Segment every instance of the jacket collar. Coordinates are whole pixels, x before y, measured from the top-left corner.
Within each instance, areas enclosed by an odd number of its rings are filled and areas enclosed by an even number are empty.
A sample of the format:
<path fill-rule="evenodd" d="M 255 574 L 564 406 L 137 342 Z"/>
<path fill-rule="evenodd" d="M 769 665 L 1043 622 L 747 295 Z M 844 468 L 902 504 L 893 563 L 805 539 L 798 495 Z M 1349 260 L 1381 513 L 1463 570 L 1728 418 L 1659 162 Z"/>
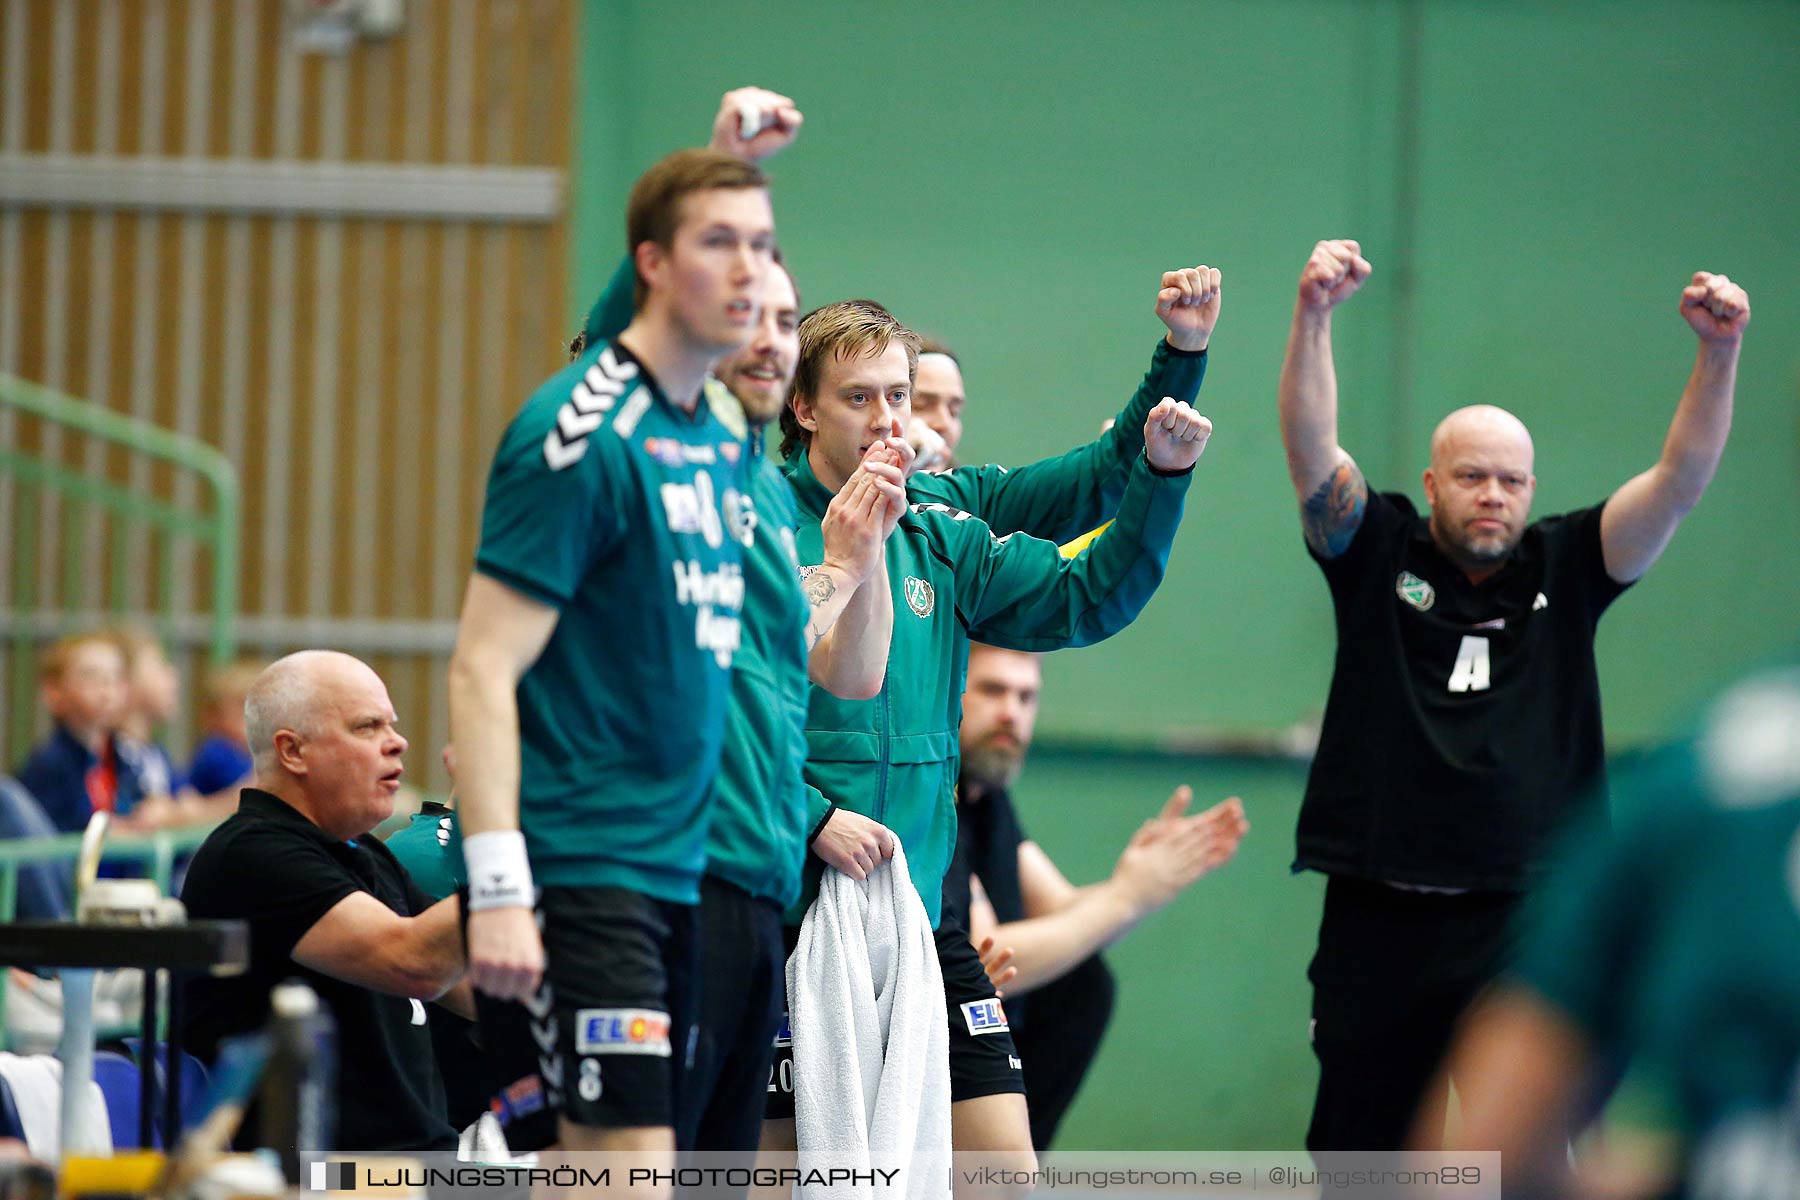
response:
<path fill-rule="evenodd" d="M 821 483 L 811 469 L 808 450 L 803 448 L 782 466 L 795 493 L 799 509 L 815 517 L 822 516 L 833 497 L 833 493 Z"/>

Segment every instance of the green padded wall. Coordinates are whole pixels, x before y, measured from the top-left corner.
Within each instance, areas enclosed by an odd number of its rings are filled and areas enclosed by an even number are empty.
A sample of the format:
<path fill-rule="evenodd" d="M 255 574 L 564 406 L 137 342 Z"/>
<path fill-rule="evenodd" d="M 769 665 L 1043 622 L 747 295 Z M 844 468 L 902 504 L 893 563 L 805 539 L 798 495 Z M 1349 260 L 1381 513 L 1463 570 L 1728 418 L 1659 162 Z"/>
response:
<path fill-rule="evenodd" d="M 702 140 L 722 91 L 751 81 L 789 92 L 808 117 L 800 143 L 772 163 L 780 234 L 808 304 L 866 294 L 959 348 L 970 392 L 965 458 L 1021 463 L 1089 437 L 1128 395 L 1159 332 L 1150 301 L 1160 270 L 1204 261 L 1225 270 L 1226 302 L 1200 407 L 1217 422 L 1165 587 L 1137 625 L 1103 647 L 1050 658 L 1043 732 L 1067 746 L 1198 729 L 1269 732 L 1317 715 L 1329 676 L 1332 630 L 1326 590 L 1301 548 L 1274 415 L 1275 386 L 1298 269 L 1318 237 L 1360 236 L 1377 274 L 1338 319 L 1343 439 L 1378 487 L 1418 491 L 1431 424 L 1452 406 L 1485 400 L 1515 409 L 1537 435 L 1540 513 L 1596 501 L 1653 461 L 1694 355 L 1675 300 L 1692 269 L 1727 270 L 1753 295 L 1733 441 L 1713 488 L 1656 570 L 1607 617 L 1600 644 L 1610 735 L 1622 746 L 1658 739 L 1735 668 L 1796 637 L 1800 584 L 1800 286 L 1794 273 L 1800 192 L 1800 17 L 1792 3 L 1400 3 L 1395 0 L 912 3 L 905 6 L 590 2 L 584 14 L 574 313 L 581 312 L 622 253 L 622 201 L 633 177 L 666 150 Z M 1242 790 L 1256 826 L 1242 858 L 1117 947 L 1122 1013 L 1064 1141 L 1082 1147 L 1294 1148 L 1301 1141 L 1312 1082 L 1303 973 L 1317 916 L 1319 881 L 1286 875 L 1301 777 L 1294 767 L 1095 755 L 1039 752 L 1019 793 L 1032 827 L 1078 883 L 1103 875 L 1124 838 L 1185 773 L 1205 798 Z"/>
<path fill-rule="evenodd" d="M 1314 713 L 1328 681 L 1331 629 L 1325 591 L 1300 546 L 1274 418 L 1274 389 L 1297 270 L 1319 236 L 1361 236 L 1377 274 L 1338 319 L 1345 441 L 1377 486 L 1415 493 L 1432 422 L 1457 404 L 1490 400 L 1516 409 L 1539 443 L 1539 512 L 1594 501 L 1653 460 L 1692 359 L 1692 339 L 1674 307 L 1693 268 L 1729 270 L 1754 296 L 1734 440 L 1714 489 L 1655 572 L 1610 617 L 1601 643 L 1611 732 L 1628 743 L 1659 735 L 1696 689 L 1793 634 L 1800 581 L 1797 423 L 1800 293 L 1792 272 L 1800 197 L 1800 22 L 1791 4 L 1409 4 L 1365 2 L 818 5 L 590 2 L 584 27 L 574 309 L 583 308 L 622 252 L 622 199 L 636 173 L 668 149 L 702 140 L 721 91 L 751 80 L 789 91 L 808 115 L 801 142 L 774 162 L 779 229 L 808 303 L 868 294 L 959 347 L 971 396 L 965 457 L 1019 463 L 1088 437 L 1128 394 L 1159 331 L 1149 301 L 1161 269 L 1203 261 L 1225 270 L 1226 300 L 1202 407 L 1217 423 L 1166 586 L 1139 624 L 1102 649 L 1053 661 L 1062 702 L 1044 718 L 1052 731 L 1132 735 L 1185 728 L 1270 729 Z M 1398 288 L 1409 262 L 1416 289 L 1405 307 Z"/>

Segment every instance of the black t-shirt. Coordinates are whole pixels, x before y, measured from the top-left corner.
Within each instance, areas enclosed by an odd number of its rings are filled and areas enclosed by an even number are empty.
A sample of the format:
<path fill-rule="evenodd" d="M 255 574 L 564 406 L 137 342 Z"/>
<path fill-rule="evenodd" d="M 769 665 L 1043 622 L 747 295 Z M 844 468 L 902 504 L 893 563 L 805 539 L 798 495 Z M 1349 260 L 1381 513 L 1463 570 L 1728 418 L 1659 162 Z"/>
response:
<path fill-rule="evenodd" d="M 1026 838 L 1007 791 L 986 790 L 975 793 L 960 779 L 956 794 L 957 835 L 951 861 L 944 878 L 941 906 L 942 920 L 953 921 L 967 932 L 972 893 L 971 876 L 980 878 L 1000 924 L 1020 920 L 1025 916 L 1018 867 L 1018 847 Z"/>
<path fill-rule="evenodd" d="M 1018 847 L 1027 839 L 1007 791 L 983 790 L 976 799 L 964 780 L 959 780 L 957 791 L 957 839 L 944 880 L 941 905 L 942 925 L 953 922 L 967 933 L 972 893 L 971 877 L 979 878 L 1000 924 L 1021 920 L 1025 915 L 1018 865 Z M 1017 1026 L 1025 1017 L 1025 996 L 1011 996 L 1005 1001 L 1010 1020 Z"/>
<path fill-rule="evenodd" d="M 293 947 L 332 907 L 356 891 L 368 892 L 401 916 L 416 916 L 432 904 L 382 843 L 371 835 L 348 842 L 334 840 L 294 808 L 270 793 L 246 788 L 237 811 L 205 840 L 192 860 L 181 895 L 192 918 L 247 920 L 250 933 L 250 966 L 244 975 L 226 978 L 197 977 L 187 984 L 184 1029 L 188 1049 L 210 1063 L 221 1039 L 262 1028 L 268 1020 L 270 990 L 285 979 L 298 978 L 315 990 L 337 1023 L 337 1136 L 333 1146 L 301 1149 L 382 1150 L 455 1149 L 457 1138 L 446 1117 L 443 1085 L 434 1060 L 424 1001 L 372 991 L 310 970 L 292 961 Z M 254 1145 L 255 1125 L 249 1117 L 239 1141 Z"/>
<path fill-rule="evenodd" d="M 1504 568 L 1477 586 L 1437 548 L 1424 519 L 1404 494 L 1372 492 L 1362 523 L 1347 550 L 1335 559 L 1318 559 L 1333 596 L 1337 631 L 1336 668 L 1299 822 L 1296 868 L 1427 886 L 1506 890 L 1527 888 L 1536 874 L 1546 839 L 1579 806 L 1604 799 L 1604 746 L 1593 638 L 1599 617 L 1625 587 L 1606 575 L 1600 543 L 1601 505 L 1533 522 Z"/>

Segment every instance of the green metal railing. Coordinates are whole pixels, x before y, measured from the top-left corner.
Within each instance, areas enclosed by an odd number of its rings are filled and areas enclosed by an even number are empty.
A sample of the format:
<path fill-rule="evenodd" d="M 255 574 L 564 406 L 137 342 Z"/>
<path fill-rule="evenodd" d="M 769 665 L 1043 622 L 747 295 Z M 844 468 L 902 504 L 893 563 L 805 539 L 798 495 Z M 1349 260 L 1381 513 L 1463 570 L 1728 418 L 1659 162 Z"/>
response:
<path fill-rule="evenodd" d="M 37 649 L 87 616 L 69 600 L 100 582 L 83 579 L 83 539 L 74 535 L 84 511 L 99 511 L 109 518 L 104 610 L 113 617 L 126 613 L 131 588 L 130 553 L 136 537 L 160 536 L 169 549 L 184 538 L 209 551 L 210 581 L 206 642 L 212 663 L 223 664 L 235 651 L 235 630 L 239 606 L 240 490 L 235 469 L 221 452 L 200 440 L 0 372 L 0 406 L 192 474 L 210 488 L 212 502 L 193 511 L 19 449 L 14 438 L 0 448 L 0 479 L 16 484 L 11 525 L 12 581 L 10 612 L 11 675 L 6 746 L 13 755 L 30 739 Z M 58 587 L 53 600 L 40 573 L 40 505 L 45 494 L 55 494 L 67 507 L 60 525 Z M 175 555 L 164 553 L 153 589 L 154 621 L 165 640 L 171 636 L 174 611 Z"/>
<path fill-rule="evenodd" d="M 197 848 L 214 826 L 202 825 L 141 835 L 121 835 L 107 839 L 102 857 L 102 862 L 139 864 L 165 895 L 169 894 L 175 860 Z M 73 863 L 78 856 L 83 834 L 67 834 L 51 837 L 0 841 L 0 939 L 5 939 L 5 925 L 15 917 L 18 876 L 21 867 L 33 863 L 63 861 Z M 0 969 L 0 1013 L 4 1013 L 8 982 L 5 972 Z M 7 1047 L 5 1022 L 0 1019 L 0 1051 Z M 75 900 L 67 896 L 72 913 Z"/>
<path fill-rule="evenodd" d="M 142 835 L 118 835 L 107 838 L 102 862 L 135 864 L 145 867 L 147 877 L 156 881 L 164 893 L 168 894 L 175 860 L 198 847 L 215 825 L 205 824 Z M 15 917 L 18 871 L 24 865 L 41 862 L 67 861 L 73 863 L 77 856 L 83 834 L 64 834 L 45 838 L 0 840 L 0 927 Z M 73 912 L 73 896 L 67 898 Z"/>

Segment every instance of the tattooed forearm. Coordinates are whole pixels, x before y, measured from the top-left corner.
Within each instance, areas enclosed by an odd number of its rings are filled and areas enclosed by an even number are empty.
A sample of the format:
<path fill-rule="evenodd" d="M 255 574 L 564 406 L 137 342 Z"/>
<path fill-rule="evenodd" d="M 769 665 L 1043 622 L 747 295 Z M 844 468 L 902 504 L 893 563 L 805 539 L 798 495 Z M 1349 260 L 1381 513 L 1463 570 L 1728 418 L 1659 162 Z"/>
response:
<path fill-rule="evenodd" d="M 812 569 L 801 578 L 801 589 L 809 604 L 809 617 L 805 629 L 805 646 L 809 655 L 823 639 L 838 615 L 835 609 L 826 609 L 838 592 L 838 585 L 830 573 L 823 569 Z"/>
<path fill-rule="evenodd" d="M 1305 539 L 1317 555 L 1328 559 L 1338 557 L 1347 549 L 1361 523 L 1367 503 L 1367 484 L 1360 470 L 1347 456 L 1302 505 L 1302 522 Z"/>
<path fill-rule="evenodd" d="M 814 571 L 802 581 L 802 589 L 812 607 L 816 608 L 830 600 L 837 592 L 837 585 L 830 575 L 822 571 Z"/>

